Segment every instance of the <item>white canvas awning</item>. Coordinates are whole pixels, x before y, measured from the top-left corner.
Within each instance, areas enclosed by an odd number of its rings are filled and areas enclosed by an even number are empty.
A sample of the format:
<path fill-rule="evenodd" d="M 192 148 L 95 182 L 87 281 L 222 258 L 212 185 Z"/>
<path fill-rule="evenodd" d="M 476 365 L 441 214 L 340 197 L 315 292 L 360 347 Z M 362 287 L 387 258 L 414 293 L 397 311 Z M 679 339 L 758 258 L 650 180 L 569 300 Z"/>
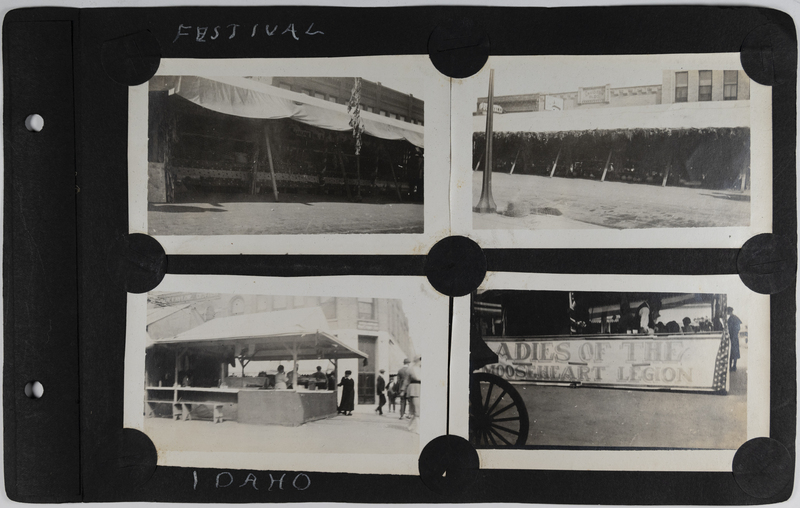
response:
<path fill-rule="evenodd" d="M 246 350 L 249 360 L 281 360 L 292 359 L 296 352 L 298 360 L 325 358 L 335 359 L 350 358 L 367 358 L 368 355 L 343 343 L 330 332 L 326 318 L 320 307 L 313 307 L 280 311 L 246 314 L 213 319 L 175 336 L 153 341 L 153 345 L 172 347 L 200 347 L 208 349 L 233 347 L 237 350 Z"/>
<path fill-rule="evenodd" d="M 493 115 L 493 132 L 498 133 L 530 132 L 541 133 L 550 133 L 584 131 L 655 130 L 711 129 L 718 128 L 745 128 L 750 126 L 750 101 L 715 101 L 643 106 L 613 107 L 603 107 L 557 111 L 545 111 L 497 114 Z M 486 115 L 473 116 L 473 132 L 486 132 Z"/>
<path fill-rule="evenodd" d="M 176 94 L 200 106 L 220 113 L 248 118 L 269 119 L 281 119 L 288 118 L 313 126 L 336 131 L 353 130 L 349 123 L 351 118 L 346 106 L 286 90 L 244 77 L 213 77 L 181 76 L 178 80 L 175 89 Z M 360 114 L 364 125 L 366 134 L 383 139 L 396 140 L 404 139 L 417 147 L 424 147 L 423 126 L 393 119 L 362 110 Z"/>

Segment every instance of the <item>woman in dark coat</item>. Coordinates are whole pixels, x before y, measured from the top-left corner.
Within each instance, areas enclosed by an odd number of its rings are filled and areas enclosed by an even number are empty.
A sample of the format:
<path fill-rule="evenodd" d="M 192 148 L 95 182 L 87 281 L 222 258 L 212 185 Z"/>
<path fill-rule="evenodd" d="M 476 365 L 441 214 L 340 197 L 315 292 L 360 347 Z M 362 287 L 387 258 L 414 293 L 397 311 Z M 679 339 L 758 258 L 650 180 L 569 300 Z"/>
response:
<path fill-rule="evenodd" d="M 351 377 L 352 372 L 348 369 L 345 373 L 345 377 L 343 377 L 338 386 L 342 386 L 342 395 L 340 404 L 337 410 L 338 414 L 345 414 L 351 417 L 354 406 L 354 398 L 355 394 L 354 389 L 354 381 Z"/>

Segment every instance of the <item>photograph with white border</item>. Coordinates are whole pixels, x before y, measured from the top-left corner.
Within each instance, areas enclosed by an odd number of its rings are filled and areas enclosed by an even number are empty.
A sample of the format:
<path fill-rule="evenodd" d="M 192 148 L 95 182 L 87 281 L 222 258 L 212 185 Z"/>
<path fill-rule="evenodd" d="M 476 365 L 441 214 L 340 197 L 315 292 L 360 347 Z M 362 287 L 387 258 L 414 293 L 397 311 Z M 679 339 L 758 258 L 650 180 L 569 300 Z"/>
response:
<path fill-rule="evenodd" d="M 742 69 L 738 54 L 690 54 L 686 55 L 656 55 L 492 57 L 481 72 L 463 81 L 453 92 L 453 150 L 455 187 L 464 191 L 454 197 L 453 233 L 469 235 L 484 247 L 563 247 L 586 248 L 611 247 L 740 247 L 750 236 L 771 231 L 771 88 L 752 81 Z"/>
<path fill-rule="evenodd" d="M 422 277 L 343 277 L 269 278 L 222 276 L 167 276 L 156 289 L 144 295 L 129 294 L 125 378 L 125 426 L 147 433 L 158 451 L 158 465 L 191 467 L 280 468 L 285 470 L 385 474 L 417 474 L 418 455 L 427 442 L 446 432 L 446 368 L 448 345 L 448 299 L 432 289 Z"/>
<path fill-rule="evenodd" d="M 411 253 L 447 234 L 450 220 L 446 201 L 449 179 L 449 81 L 435 70 L 426 56 L 401 56 L 315 59 L 245 60 L 163 60 L 156 75 L 144 84 L 131 88 L 129 99 L 129 174 L 130 232 L 147 233 L 161 242 L 167 253 Z"/>
<path fill-rule="evenodd" d="M 482 468 L 689 471 L 729 471 L 735 451 L 748 440 L 769 435 L 769 297 L 749 291 L 736 276 L 684 276 L 556 275 L 491 272 L 473 297 L 457 299 L 454 308 L 451 386 L 463 388 L 451 396 L 451 432 L 470 440 L 480 453 Z"/>

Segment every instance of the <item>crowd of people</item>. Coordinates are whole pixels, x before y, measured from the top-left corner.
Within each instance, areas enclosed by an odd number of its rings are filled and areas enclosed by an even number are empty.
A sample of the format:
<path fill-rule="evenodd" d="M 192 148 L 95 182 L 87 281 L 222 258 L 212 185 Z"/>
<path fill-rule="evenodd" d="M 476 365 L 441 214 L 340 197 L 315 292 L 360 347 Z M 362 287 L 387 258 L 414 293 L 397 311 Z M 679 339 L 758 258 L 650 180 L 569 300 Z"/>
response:
<path fill-rule="evenodd" d="M 388 383 L 384 376 L 386 373 L 385 369 L 381 369 L 376 380 L 376 393 L 378 397 L 378 404 L 374 411 L 382 416 L 385 414 L 398 413 L 398 399 L 399 401 L 399 419 L 409 419 L 408 430 L 416 431 L 420 414 L 419 400 L 421 391 L 421 356 L 417 356 L 412 360 L 406 358 L 403 365 L 396 374 L 389 374 Z M 340 401 L 337 412 L 350 417 L 354 408 L 355 396 L 354 381 L 352 377 L 352 372 L 348 370 L 337 386 L 342 388 Z M 386 405 L 386 413 L 383 412 Z"/>

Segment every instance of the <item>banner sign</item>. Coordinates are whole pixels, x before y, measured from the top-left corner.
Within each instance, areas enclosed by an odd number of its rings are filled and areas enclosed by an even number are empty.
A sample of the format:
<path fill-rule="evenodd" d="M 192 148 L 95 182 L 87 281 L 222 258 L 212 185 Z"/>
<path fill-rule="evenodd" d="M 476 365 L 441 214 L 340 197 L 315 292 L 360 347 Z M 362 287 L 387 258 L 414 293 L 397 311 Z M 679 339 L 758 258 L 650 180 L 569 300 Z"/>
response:
<path fill-rule="evenodd" d="M 610 103 L 610 85 L 603 85 L 605 86 L 589 87 L 579 87 L 578 92 L 578 104 Z"/>
<path fill-rule="evenodd" d="M 485 339 L 490 348 L 498 355 L 499 363 L 486 366 L 481 370 L 514 382 L 554 382 L 585 385 L 615 385 L 636 388 L 665 388 L 683 390 L 718 390 L 726 387 L 718 382 L 727 374 L 728 360 L 727 338 L 720 333 L 663 336 L 603 335 L 572 337 Z"/>

